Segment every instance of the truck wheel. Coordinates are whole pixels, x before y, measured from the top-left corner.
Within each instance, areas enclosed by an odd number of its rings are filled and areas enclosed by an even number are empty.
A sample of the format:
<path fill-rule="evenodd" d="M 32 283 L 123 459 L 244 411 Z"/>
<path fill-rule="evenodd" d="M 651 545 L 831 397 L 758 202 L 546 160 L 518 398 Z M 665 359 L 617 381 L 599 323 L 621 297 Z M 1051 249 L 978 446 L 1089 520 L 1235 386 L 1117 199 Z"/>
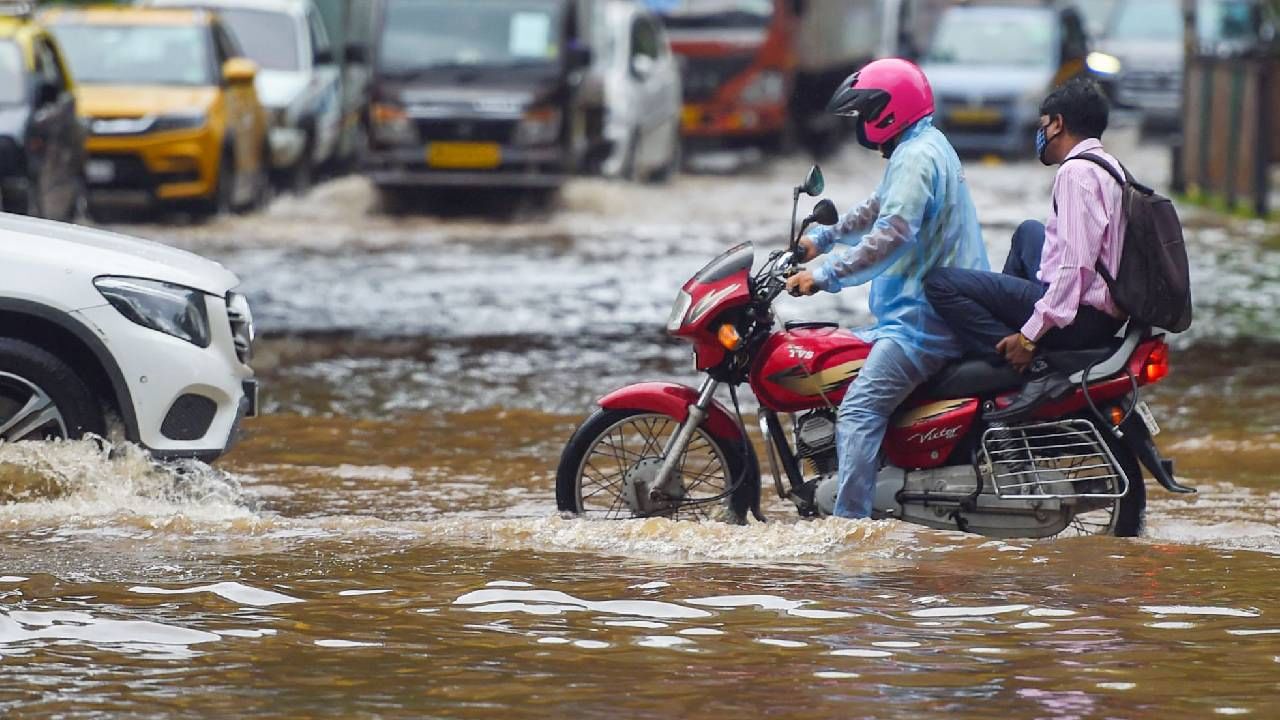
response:
<path fill-rule="evenodd" d="M 88 434 L 106 436 L 106 425 L 102 409 L 94 394 L 66 363 L 45 350 L 25 341 L 9 338 L 0 338 L 0 441 L 11 442 L 25 440 L 78 439 Z"/>

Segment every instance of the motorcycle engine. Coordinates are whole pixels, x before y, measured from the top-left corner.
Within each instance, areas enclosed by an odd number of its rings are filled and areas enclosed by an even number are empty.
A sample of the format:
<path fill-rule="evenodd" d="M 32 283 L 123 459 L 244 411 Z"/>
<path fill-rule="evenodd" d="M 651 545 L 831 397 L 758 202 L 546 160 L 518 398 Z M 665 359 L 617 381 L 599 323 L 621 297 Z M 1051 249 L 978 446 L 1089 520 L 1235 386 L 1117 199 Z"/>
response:
<path fill-rule="evenodd" d="M 838 464 L 835 445 L 836 420 L 832 411 L 825 409 L 813 411 L 798 417 L 795 422 L 794 431 L 798 459 L 806 462 L 812 474 L 822 476 L 835 474 Z"/>

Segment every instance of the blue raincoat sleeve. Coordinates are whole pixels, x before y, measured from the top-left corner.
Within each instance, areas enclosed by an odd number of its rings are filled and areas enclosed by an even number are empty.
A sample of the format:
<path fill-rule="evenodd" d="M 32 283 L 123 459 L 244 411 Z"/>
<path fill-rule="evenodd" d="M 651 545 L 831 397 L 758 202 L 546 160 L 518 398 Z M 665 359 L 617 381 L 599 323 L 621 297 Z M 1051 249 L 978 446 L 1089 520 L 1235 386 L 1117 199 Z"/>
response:
<path fill-rule="evenodd" d="M 830 252 L 812 271 L 817 287 L 830 292 L 837 292 L 842 288 L 869 282 L 903 257 L 917 240 L 926 212 L 933 199 L 935 168 L 927 153 L 911 152 L 904 146 L 894 159 L 878 192 L 872 197 L 879 202 L 875 219 L 870 229 L 856 244 Z"/>
<path fill-rule="evenodd" d="M 809 231 L 808 235 L 814 242 L 820 254 L 829 253 L 835 243 L 854 245 L 860 240 L 862 235 L 869 230 L 879 214 L 880 199 L 874 194 L 860 205 L 844 215 L 836 225 L 819 227 Z"/>

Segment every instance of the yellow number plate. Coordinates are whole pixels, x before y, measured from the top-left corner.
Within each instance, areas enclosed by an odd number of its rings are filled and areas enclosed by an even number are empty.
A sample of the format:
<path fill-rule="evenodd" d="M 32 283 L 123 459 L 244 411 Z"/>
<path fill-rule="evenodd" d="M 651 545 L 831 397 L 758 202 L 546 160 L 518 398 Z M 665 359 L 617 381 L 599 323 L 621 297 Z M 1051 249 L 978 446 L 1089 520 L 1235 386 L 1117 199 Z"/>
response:
<path fill-rule="evenodd" d="M 682 109 L 682 126 L 686 129 L 694 129 L 701 125 L 703 120 L 703 114 L 701 108 L 691 105 L 685 105 Z"/>
<path fill-rule="evenodd" d="M 427 164 L 434 168 L 457 169 L 490 169 L 498 167 L 501 162 L 501 147 L 495 143 L 465 142 L 433 142 L 427 147 Z"/>
<path fill-rule="evenodd" d="M 973 107 L 971 108 L 959 108 L 949 113 L 949 118 L 952 123 L 966 125 L 994 124 L 1002 120 L 1002 114 L 997 110 L 991 108 Z"/>

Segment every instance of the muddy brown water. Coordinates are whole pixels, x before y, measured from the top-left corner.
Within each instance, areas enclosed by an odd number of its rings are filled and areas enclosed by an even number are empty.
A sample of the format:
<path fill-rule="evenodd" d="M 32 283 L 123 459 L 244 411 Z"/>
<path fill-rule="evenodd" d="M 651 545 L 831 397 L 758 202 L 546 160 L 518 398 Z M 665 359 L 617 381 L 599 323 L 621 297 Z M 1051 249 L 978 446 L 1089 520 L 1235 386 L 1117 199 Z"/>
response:
<path fill-rule="evenodd" d="M 267 334 L 258 351 L 269 413 L 249 423 L 246 438 L 216 467 L 157 468 L 135 449 L 76 444 L 0 446 L 0 710 L 13 717 L 722 717 L 726 716 L 1040 718 L 1275 716 L 1280 688 L 1280 483 L 1280 335 L 1266 328 L 1276 258 L 1250 239 L 1265 227 L 1202 225 L 1194 233 L 1210 332 L 1201 330 L 1176 344 L 1173 375 L 1147 395 L 1166 430 L 1158 440 L 1201 494 L 1176 498 L 1151 485 L 1146 537 L 1002 542 L 888 522 L 800 521 L 777 499 L 765 504 L 772 523 L 743 527 L 650 520 L 584 523 L 554 513 L 553 468 L 564 440 L 600 392 L 635 379 L 690 380 L 687 348 L 668 342 L 658 329 L 677 286 L 715 250 L 741 237 L 775 243 L 787 210 L 786 184 L 805 170 L 797 159 L 725 177 L 684 178 L 668 189 L 576 182 L 551 212 L 492 223 L 480 218 L 380 217 L 358 180 L 337 181 L 261 215 L 192 228 L 127 228 L 214 255 L 243 276 Z M 1039 167 L 974 168 L 971 172 L 992 253 L 1049 182 Z M 835 198 L 859 194 L 874 180 L 869 157 L 850 153 L 827 171 Z M 790 315 L 865 319 L 858 293 L 783 308 Z"/>

